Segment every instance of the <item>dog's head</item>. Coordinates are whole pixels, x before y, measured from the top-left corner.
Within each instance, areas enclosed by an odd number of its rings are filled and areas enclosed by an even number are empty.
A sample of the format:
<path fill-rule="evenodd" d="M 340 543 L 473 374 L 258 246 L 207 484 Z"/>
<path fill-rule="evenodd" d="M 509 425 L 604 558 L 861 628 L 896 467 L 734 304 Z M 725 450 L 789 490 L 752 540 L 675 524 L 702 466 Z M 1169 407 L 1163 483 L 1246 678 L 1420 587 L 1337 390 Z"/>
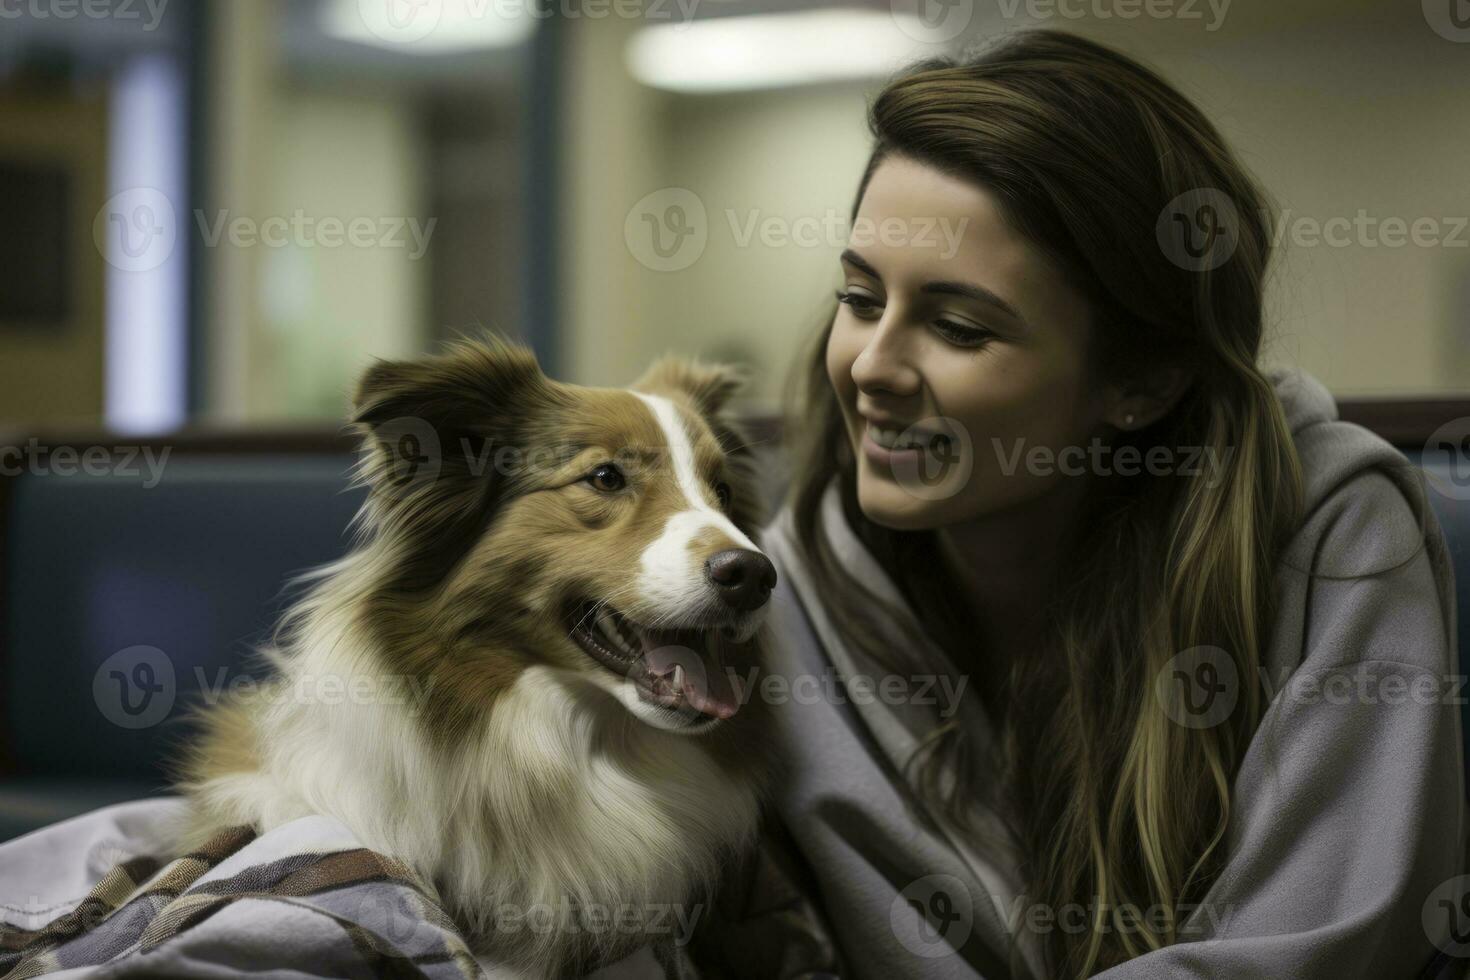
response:
<path fill-rule="evenodd" d="M 555 667 L 559 676 L 600 688 L 649 725 L 682 732 L 704 732 L 741 709 L 737 674 L 750 664 L 777 573 L 750 537 L 757 515 L 753 491 L 739 464 L 740 439 L 721 412 L 739 382 L 730 369 L 663 360 L 629 390 L 583 388 L 546 379 L 530 352 L 498 342 L 464 343 L 439 356 L 405 362 L 380 362 L 366 372 L 358 386 L 355 421 L 365 437 L 363 475 L 370 489 L 364 519 L 373 553 L 367 603 L 377 648 L 404 669 L 431 676 L 441 724 L 462 725 L 532 666 Z"/>

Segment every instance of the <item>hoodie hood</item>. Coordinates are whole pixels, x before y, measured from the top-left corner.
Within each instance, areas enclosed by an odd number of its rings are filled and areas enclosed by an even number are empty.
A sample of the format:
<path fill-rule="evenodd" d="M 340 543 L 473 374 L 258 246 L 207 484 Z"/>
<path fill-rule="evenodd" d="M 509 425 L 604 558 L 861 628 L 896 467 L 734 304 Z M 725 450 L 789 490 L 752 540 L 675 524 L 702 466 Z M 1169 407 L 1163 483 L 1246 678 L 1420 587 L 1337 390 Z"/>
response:
<path fill-rule="evenodd" d="M 1317 379 L 1297 370 L 1278 370 L 1267 372 L 1283 408 L 1301 465 L 1304 498 L 1303 527 L 1284 556 L 1286 564 L 1334 577 L 1369 575 L 1401 564 L 1422 546 L 1429 548 L 1435 567 L 1448 567 L 1443 540 L 1427 496 L 1423 472 L 1390 443 L 1363 427 L 1340 420 L 1334 399 Z M 1339 492 L 1350 482 L 1388 480 L 1397 489 L 1408 506 L 1377 510 L 1370 514 L 1353 506 L 1354 495 Z M 1332 530 L 1349 537 L 1359 546 L 1318 552 L 1316 542 Z M 1332 567 L 1345 559 L 1349 567 Z"/>

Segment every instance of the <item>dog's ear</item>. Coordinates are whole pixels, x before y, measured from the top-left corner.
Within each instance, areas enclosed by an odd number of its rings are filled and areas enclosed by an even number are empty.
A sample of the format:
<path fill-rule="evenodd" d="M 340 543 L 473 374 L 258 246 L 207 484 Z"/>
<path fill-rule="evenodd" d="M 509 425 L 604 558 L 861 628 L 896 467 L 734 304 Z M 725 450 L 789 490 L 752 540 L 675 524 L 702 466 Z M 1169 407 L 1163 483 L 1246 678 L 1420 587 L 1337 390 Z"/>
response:
<path fill-rule="evenodd" d="M 371 427 L 408 414 L 452 426 L 481 426 L 502 416 L 514 416 L 519 407 L 515 399 L 528 397 L 549 385 L 531 351 L 491 336 L 482 341 L 458 341 L 447 346 L 443 353 L 407 361 L 377 361 L 360 376 L 353 402 L 353 422 Z"/>
<path fill-rule="evenodd" d="M 733 365 L 711 364 L 670 355 L 666 355 L 654 363 L 634 385 L 635 389 L 652 393 L 665 392 L 679 392 L 689 397 L 698 411 L 711 418 L 721 415 L 732 396 L 746 384 L 746 373 Z"/>
<path fill-rule="evenodd" d="M 363 372 L 354 395 L 352 422 L 362 441 L 358 479 L 368 487 L 370 497 L 361 519 L 372 533 L 395 536 L 403 550 L 403 588 L 421 588 L 441 578 L 474 542 L 500 503 L 513 488 L 513 474 L 499 473 L 494 462 L 498 448 L 521 445 L 527 438 L 527 427 L 549 402 L 551 387 L 530 351 L 497 340 L 456 342 L 440 354 L 415 360 L 379 361 Z"/>

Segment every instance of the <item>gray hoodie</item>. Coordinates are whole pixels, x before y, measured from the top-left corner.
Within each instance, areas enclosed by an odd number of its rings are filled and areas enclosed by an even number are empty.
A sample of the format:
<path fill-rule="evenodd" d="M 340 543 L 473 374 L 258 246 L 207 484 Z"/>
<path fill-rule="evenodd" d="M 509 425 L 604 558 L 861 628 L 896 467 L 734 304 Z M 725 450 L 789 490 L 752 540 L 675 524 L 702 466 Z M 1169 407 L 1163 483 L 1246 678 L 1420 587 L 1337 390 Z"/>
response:
<path fill-rule="evenodd" d="M 1273 374 L 1303 466 L 1307 507 L 1303 524 L 1280 559 L 1277 620 L 1265 654 L 1263 685 L 1270 704 L 1234 781 L 1225 870 L 1181 926 L 1181 942 L 1098 974 L 1111 980 L 1202 978 L 1405 978 L 1419 976 L 1440 948 L 1470 956 L 1450 938 L 1451 918 L 1463 895 L 1464 804 L 1452 576 L 1443 540 L 1416 471 L 1387 443 L 1360 427 L 1338 421 L 1333 399 L 1318 382 L 1299 373 Z M 973 691 L 922 690 L 923 680 L 882 680 L 885 672 L 842 644 L 803 561 L 787 511 L 767 530 L 762 542 L 782 574 L 774 614 L 775 675 L 814 678 L 790 710 L 776 710 L 779 750 L 789 766 L 776 791 L 777 810 L 810 869 L 851 978 L 1011 978 L 1007 949 L 1013 935 L 1032 964 L 1037 935 L 1047 928 L 1081 928 L 1087 909 L 1045 909 L 1018 898 L 1012 851 L 999 835 L 980 843 L 918 819 L 920 804 L 898 771 L 918 739 L 947 710 L 987 738 L 983 712 Z M 1159 696 L 1181 724 L 1210 724 L 1212 685 L 1228 701 L 1232 692 L 1214 655 L 1205 648 L 1179 657 L 1178 697 L 1166 679 Z M 877 594 L 902 606 L 899 592 L 847 525 L 835 493 L 830 491 L 823 508 L 824 528 L 852 572 Z M 895 624 L 894 643 L 925 642 Z"/>

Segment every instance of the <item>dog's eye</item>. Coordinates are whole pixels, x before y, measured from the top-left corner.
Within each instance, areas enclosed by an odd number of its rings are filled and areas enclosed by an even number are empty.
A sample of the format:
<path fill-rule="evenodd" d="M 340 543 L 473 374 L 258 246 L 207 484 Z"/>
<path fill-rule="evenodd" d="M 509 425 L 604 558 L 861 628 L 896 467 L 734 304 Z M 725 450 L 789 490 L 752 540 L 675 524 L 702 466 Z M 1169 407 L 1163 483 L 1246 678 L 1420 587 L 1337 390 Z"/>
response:
<path fill-rule="evenodd" d="M 623 473 L 615 464 L 603 464 L 594 469 L 587 478 L 587 482 L 594 488 L 603 492 L 615 492 L 624 488 L 627 483 Z"/>
<path fill-rule="evenodd" d="M 718 500 L 722 508 L 729 508 L 732 498 L 732 492 L 730 487 L 727 483 L 721 482 L 716 484 L 714 489 Z"/>

